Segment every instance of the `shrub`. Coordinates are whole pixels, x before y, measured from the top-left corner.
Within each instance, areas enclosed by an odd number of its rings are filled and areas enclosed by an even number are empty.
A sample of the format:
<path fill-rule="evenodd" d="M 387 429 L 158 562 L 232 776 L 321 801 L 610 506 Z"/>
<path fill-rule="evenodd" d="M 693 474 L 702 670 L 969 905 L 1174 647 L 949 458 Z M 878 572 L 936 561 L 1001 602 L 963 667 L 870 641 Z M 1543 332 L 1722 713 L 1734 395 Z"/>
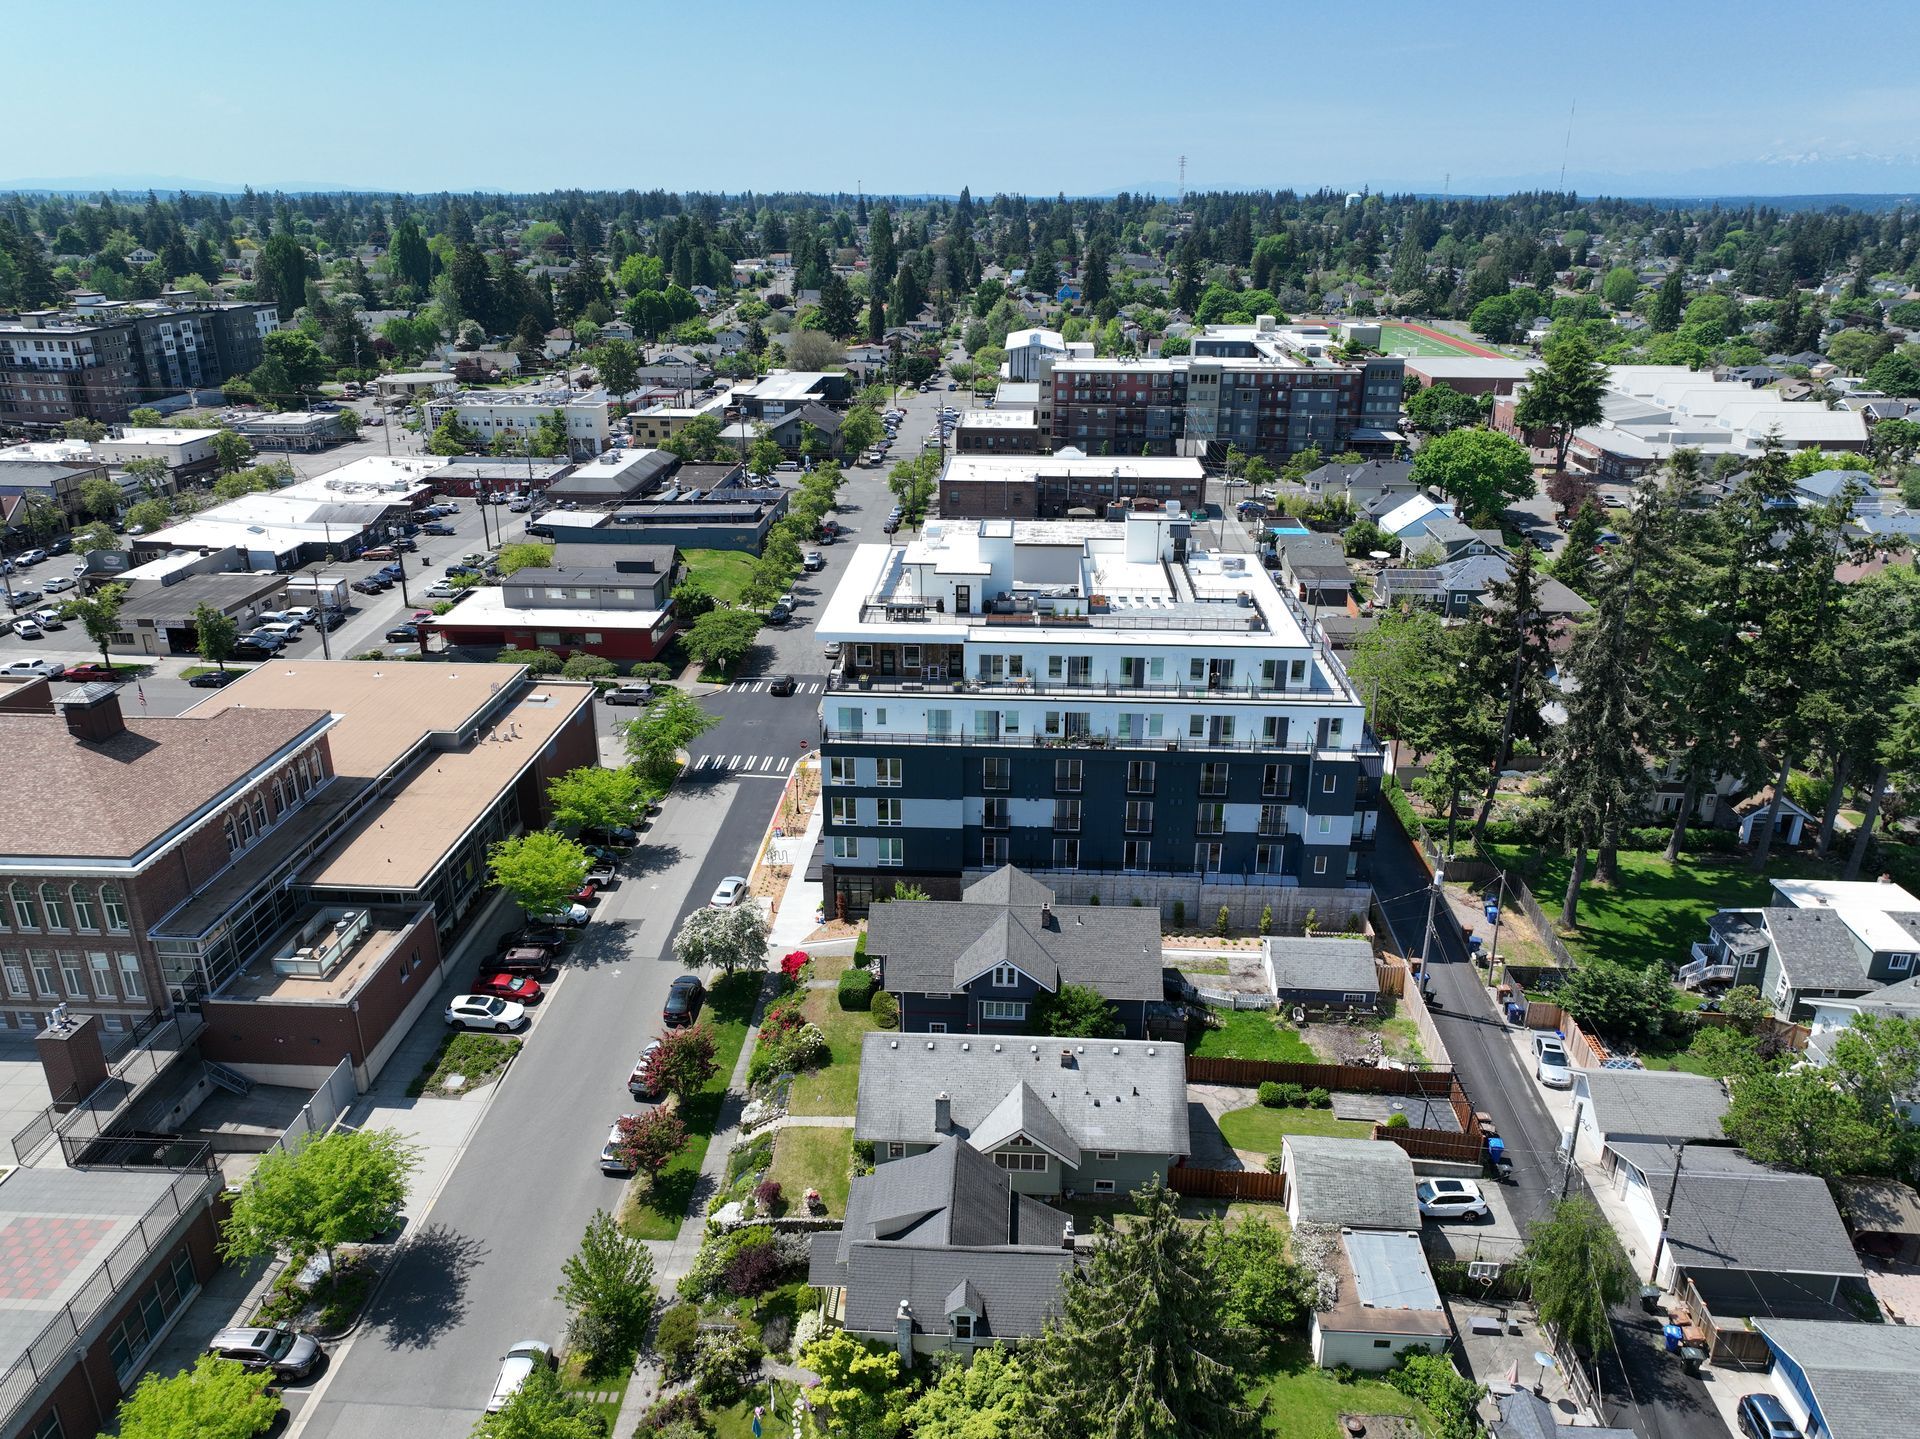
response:
<path fill-rule="evenodd" d="M 698 1338 L 700 1317 L 696 1306 L 682 1303 L 668 1308 L 661 1317 L 655 1333 L 653 1347 L 660 1359 L 666 1377 L 670 1379 L 682 1378 L 689 1372 Z"/>
<path fill-rule="evenodd" d="M 628 674 L 635 679 L 656 682 L 663 682 L 671 679 L 671 670 L 669 666 L 659 661 L 645 661 L 633 663 Z"/>
<path fill-rule="evenodd" d="M 1266 1159 L 1265 1167 L 1268 1172 L 1279 1173 L 1284 1170 L 1285 1154 L 1273 1154 Z"/>
<path fill-rule="evenodd" d="M 1319 1087 L 1312 1087 L 1305 1092 L 1304 1102 L 1306 1106 L 1314 1108 L 1331 1108 L 1331 1095 L 1327 1089 Z"/>
<path fill-rule="evenodd" d="M 872 997 L 876 987 L 872 973 L 867 969 L 851 968 L 842 973 L 837 983 L 837 998 L 841 1009 L 849 1011 L 867 1011 L 871 1009 Z"/>
<path fill-rule="evenodd" d="M 1284 1103 L 1282 1096 L 1282 1088 L 1279 1083 L 1270 1081 L 1261 1083 L 1258 1087 L 1258 1102 L 1262 1105 L 1268 1107 L 1282 1107 Z"/>
<path fill-rule="evenodd" d="M 568 656 L 562 667 L 562 676 L 568 679 L 589 680 L 615 677 L 618 669 L 612 661 L 600 656 L 583 652 L 576 652 Z"/>
<path fill-rule="evenodd" d="M 795 950 L 783 956 L 780 962 L 780 973 L 787 982 L 797 984 L 801 979 L 803 973 L 811 957 L 803 950 Z"/>
<path fill-rule="evenodd" d="M 691 1390 L 682 1390 L 657 1402 L 640 1417 L 641 1432 L 659 1432 L 675 1424 L 688 1425 L 703 1433 L 710 1432 L 710 1422 L 701 1405 L 698 1396 Z M 694 1314 L 696 1329 L 697 1335 L 697 1314 Z"/>
<path fill-rule="evenodd" d="M 764 1013 L 759 1038 L 761 1044 L 780 1043 L 800 1028 L 804 1021 L 801 1014 L 801 996 L 797 993 L 784 996 L 770 1004 Z"/>
<path fill-rule="evenodd" d="M 1410 1122 L 1406 1114 L 1402 1112 L 1395 1112 L 1390 1115 L 1386 1122 L 1386 1127 L 1392 1129 L 1409 1128 Z"/>
<path fill-rule="evenodd" d="M 864 970 L 868 965 L 867 946 L 867 933 L 863 930 L 857 935 L 853 957 L 853 967 Z"/>
<path fill-rule="evenodd" d="M 784 1208 L 783 1191 L 780 1182 L 768 1178 L 756 1186 L 753 1195 L 757 1211 L 770 1215 L 778 1215 Z"/>
<path fill-rule="evenodd" d="M 1304 1101 L 1304 1092 L 1300 1084 L 1289 1082 L 1264 1082 L 1259 1086 L 1258 1095 L 1260 1103 L 1268 1107 L 1299 1107 Z"/>
<path fill-rule="evenodd" d="M 723 1283 L 727 1291 L 737 1296 L 746 1297 L 764 1293 L 778 1285 L 784 1268 L 772 1242 L 763 1242 L 739 1250 L 729 1262 L 724 1273 Z"/>
<path fill-rule="evenodd" d="M 625 1327 L 616 1316 L 595 1307 L 576 1311 L 568 1321 L 565 1336 L 567 1351 L 582 1356 L 585 1371 L 591 1374 L 604 1374 L 631 1360 L 631 1343 Z"/>
<path fill-rule="evenodd" d="M 1183 929 L 1185 925 L 1186 909 L 1184 900 L 1176 899 L 1172 907 L 1172 923 L 1175 930 Z"/>
<path fill-rule="evenodd" d="M 882 1029 L 895 1029 L 898 1024 L 898 1002 L 892 993 L 880 989 L 873 995 L 870 1008 L 876 1026 Z"/>
<path fill-rule="evenodd" d="M 813 1068 L 825 1062 L 830 1056 L 830 1048 L 823 1032 L 813 1024 L 802 1024 L 770 1044 L 763 1037 L 761 1043 L 757 1045 L 749 1065 L 749 1085 L 756 1086 L 776 1075 Z"/>
<path fill-rule="evenodd" d="M 495 657 L 497 662 L 504 663 L 525 664 L 532 675 L 536 677 L 559 674 L 563 666 L 559 657 L 550 651 L 542 649 L 528 650 L 504 649 Z"/>
<path fill-rule="evenodd" d="M 1218 910 L 1215 925 L 1215 933 L 1217 937 L 1225 938 L 1229 935 L 1231 928 L 1231 916 L 1230 907 L 1226 905 L 1221 905 Z"/>
<path fill-rule="evenodd" d="M 746 1392 L 747 1377 L 765 1353 L 757 1341 L 741 1333 L 723 1334 L 710 1332 L 702 1335 L 696 1351 L 693 1368 L 695 1392 L 707 1403 L 722 1407 L 732 1404 Z"/>
<path fill-rule="evenodd" d="M 1258 926 L 1258 932 L 1263 936 L 1270 935 L 1273 931 L 1273 915 L 1271 905 L 1264 905 Z"/>
<path fill-rule="evenodd" d="M 1101 898 L 1098 892 L 1094 892 L 1088 896 L 1088 904 L 1093 907 L 1098 907 L 1101 903 Z"/>

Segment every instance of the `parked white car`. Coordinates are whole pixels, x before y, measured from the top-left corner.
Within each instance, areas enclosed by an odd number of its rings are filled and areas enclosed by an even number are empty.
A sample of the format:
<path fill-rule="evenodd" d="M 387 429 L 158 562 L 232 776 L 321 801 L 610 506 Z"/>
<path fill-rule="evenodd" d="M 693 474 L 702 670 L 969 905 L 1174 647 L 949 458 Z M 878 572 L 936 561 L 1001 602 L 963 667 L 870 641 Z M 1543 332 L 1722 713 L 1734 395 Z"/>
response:
<path fill-rule="evenodd" d="M 710 900 L 710 904 L 715 907 L 731 907 L 737 905 L 746 895 L 748 888 L 748 881 L 742 876 L 730 876 L 723 879 Z"/>
<path fill-rule="evenodd" d="M 528 1021 L 525 1005 L 494 996 L 471 994 L 455 996 L 446 1009 L 445 1018 L 449 1026 L 472 1030 L 507 1032 L 524 1027 Z"/>
<path fill-rule="evenodd" d="M 1533 1041 L 1536 1078 L 1545 1086 L 1556 1089 L 1566 1089 L 1572 1086 L 1572 1070 L 1569 1058 L 1559 1037 L 1551 1034 L 1536 1034 Z"/>
<path fill-rule="evenodd" d="M 1478 1219 L 1490 1216 L 1490 1209 L 1477 1184 L 1469 1179 L 1433 1178 L 1420 1181 L 1416 1188 L 1420 1213 L 1425 1217 Z"/>
<path fill-rule="evenodd" d="M 500 1372 L 486 1408 L 489 1413 L 499 1412 L 506 1406 L 537 1366 L 553 1367 L 555 1363 L 550 1345 L 538 1340 L 524 1339 L 511 1345 L 503 1359 Z"/>

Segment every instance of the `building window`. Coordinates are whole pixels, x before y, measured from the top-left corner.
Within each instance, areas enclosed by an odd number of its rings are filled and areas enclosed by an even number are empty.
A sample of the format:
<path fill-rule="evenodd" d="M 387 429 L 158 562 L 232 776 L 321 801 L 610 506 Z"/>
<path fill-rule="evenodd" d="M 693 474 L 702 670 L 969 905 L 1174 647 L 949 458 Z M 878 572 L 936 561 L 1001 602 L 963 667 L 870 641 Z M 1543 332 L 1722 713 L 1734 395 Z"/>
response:
<path fill-rule="evenodd" d="M 1156 765 L 1151 761 L 1130 761 L 1127 770 L 1127 792 L 1131 794 L 1153 794 L 1155 785 Z"/>
<path fill-rule="evenodd" d="M 1892 972 L 1904 973 L 1910 969 L 1913 959 L 1913 955 L 1909 953 L 1894 953 L 1889 956 L 1888 968 Z"/>
<path fill-rule="evenodd" d="M 102 1000 L 112 1000 L 115 996 L 112 978 L 112 964 L 110 955 L 98 952 L 89 954 L 89 963 L 91 968 L 94 996 Z"/>
<path fill-rule="evenodd" d="M 897 798 L 882 798 L 877 801 L 877 825 L 885 827 L 899 827 L 902 823 L 902 801 Z"/>
<path fill-rule="evenodd" d="M 132 1312 L 108 1334 L 108 1346 L 115 1373 L 123 1388 L 127 1387 L 138 1370 L 146 1351 L 172 1314 L 184 1306 L 199 1289 L 193 1273 L 191 1253 L 182 1248 L 141 1293 Z"/>
<path fill-rule="evenodd" d="M 1261 807 L 1258 833 L 1263 836 L 1282 837 L 1287 834 L 1286 807 L 1282 805 L 1268 804 Z"/>
<path fill-rule="evenodd" d="M 26 966 L 15 956 L 7 956 L 0 964 L 4 969 L 6 987 L 8 995 L 15 998 L 25 998 L 29 996 L 29 992 Z"/>
<path fill-rule="evenodd" d="M 1319 855 L 1315 857 L 1313 871 L 1315 875 L 1323 875 L 1327 873 L 1328 865 L 1327 855 Z"/>
<path fill-rule="evenodd" d="M 982 761 L 982 782 L 984 790 L 993 791 L 1004 791 L 1010 789 L 1010 760 L 1005 757 L 989 757 Z"/>
<path fill-rule="evenodd" d="M 1208 762 L 1200 766 L 1199 793 L 1203 795 L 1222 795 L 1227 792 L 1229 767 L 1226 763 Z"/>
<path fill-rule="evenodd" d="M 833 796 L 830 801 L 830 821 L 837 826 L 856 823 L 856 802 L 852 797 L 842 796 Z"/>
<path fill-rule="evenodd" d="M 982 1000 L 980 1003 L 981 1019 L 1007 1021 L 1025 1021 L 1028 1005 L 1022 1001 Z"/>
<path fill-rule="evenodd" d="M 30 952 L 29 961 L 33 974 L 37 995 L 48 998 L 58 998 L 59 992 L 56 983 L 54 964 L 51 955 L 44 952 Z"/>
<path fill-rule="evenodd" d="M 23 930 L 38 930 L 41 926 L 41 916 L 30 887 L 21 881 L 11 885 L 11 898 L 16 928 Z"/>
<path fill-rule="evenodd" d="M 858 839 L 852 836 L 834 835 L 832 839 L 833 856 L 836 860 L 852 861 L 858 858 Z"/>
<path fill-rule="evenodd" d="M 1316 832 L 1321 835 L 1327 835 L 1331 833 L 1332 817 L 1328 815 L 1318 815 L 1316 819 Z"/>
<path fill-rule="evenodd" d="M 855 762 L 851 757 L 829 757 L 827 784 L 834 786 L 849 786 L 855 784 Z"/>
<path fill-rule="evenodd" d="M 966 1313 L 957 1313 L 952 1318 L 952 1337 L 958 1341 L 971 1341 L 972 1337 L 973 1316 Z"/>
<path fill-rule="evenodd" d="M 1054 801 L 1053 828 L 1056 832 L 1067 833 L 1078 833 L 1081 827 L 1081 801 L 1077 799 L 1069 799 L 1061 798 Z"/>
<path fill-rule="evenodd" d="M 65 931 L 69 928 L 64 890 L 51 883 L 41 885 L 40 895 L 48 930 Z"/>
<path fill-rule="evenodd" d="M 1095 1179 L 1094 1184 L 1094 1193 L 1115 1193 L 1115 1181 L 1111 1179 Z"/>
<path fill-rule="evenodd" d="M 61 955 L 60 960 L 61 974 L 66 995 L 73 999 L 82 999 L 86 997 L 85 967 L 78 955 Z"/>
<path fill-rule="evenodd" d="M 1322 793 L 1331 794 L 1336 791 L 1337 783 L 1337 776 L 1332 773 L 1325 773 L 1322 777 Z"/>
<path fill-rule="evenodd" d="M 1002 835 L 989 835 L 982 838 L 982 863 L 989 868 L 996 868 L 1008 863 L 1010 854 L 1009 839 Z"/>
<path fill-rule="evenodd" d="M 1291 792 L 1291 767 L 1281 764 L 1267 764 L 1263 771 L 1262 793 L 1264 797 L 1275 798 L 1286 798 Z"/>
<path fill-rule="evenodd" d="M 1079 859 L 1079 839 L 1056 839 L 1053 843 L 1053 867 L 1057 869 L 1077 870 Z"/>
<path fill-rule="evenodd" d="M 1205 835 L 1224 834 L 1224 804 L 1209 803 L 1196 806 L 1196 833 Z"/>
<path fill-rule="evenodd" d="M 877 858 L 877 865 L 897 867 L 903 864 L 902 839 L 895 838 L 881 838 L 876 841 Z"/>
<path fill-rule="evenodd" d="M 944 737 L 952 734 L 952 712 L 949 708 L 927 710 L 927 732 L 930 737 Z M 884 723 L 884 716 L 880 722 Z"/>
<path fill-rule="evenodd" d="M 991 983 L 994 988 L 1009 988 L 1018 987 L 1021 972 L 1013 965 L 996 965 L 992 972 Z"/>
<path fill-rule="evenodd" d="M 74 913 L 75 928 L 84 931 L 90 931 L 98 929 L 97 914 L 92 896 L 86 889 L 76 886 L 69 891 Z"/>
<path fill-rule="evenodd" d="M 905 1156 L 906 1148 L 904 1142 L 888 1142 L 888 1158 L 897 1159 Z"/>
<path fill-rule="evenodd" d="M 880 787 L 900 787 L 902 783 L 902 762 L 898 757 L 882 758 L 876 760 L 876 785 Z"/>
<path fill-rule="evenodd" d="M 1081 791 L 1083 782 L 1083 762 L 1078 759 L 1060 759 L 1056 761 L 1055 776 L 1055 788 L 1057 792 L 1070 793 L 1077 793 Z"/>
<path fill-rule="evenodd" d="M 1218 873 L 1222 867 L 1223 845 L 1219 842 L 1202 842 L 1195 845 L 1195 870 L 1204 873 Z"/>
<path fill-rule="evenodd" d="M 1001 798 L 989 798 L 983 801 L 982 823 L 986 829 L 1005 829 L 1009 827 L 1010 820 L 1009 801 Z"/>
<path fill-rule="evenodd" d="M 1004 1170 L 1015 1172 L 1046 1173 L 1048 1166 L 1048 1157 L 1045 1153 L 1001 1150 L 994 1154 L 995 1163 Z"/>
<path fill-rule="evenodd" d="M 1123 849 L 1123 868 L 1130 871 L 1143 871 L 1151 868 L 1151 848 L 1150 841 L 1140 840 L 1126 840 Z"/>
<path fill-rule="evenodd" d="M 100 892 L 108 930 L 112 932 L 123 933 L 129 930 L 128 916 L 122 892 L 117 885 L 105 885 Z"/>
<path fill-rule="evenodd" d="M 136 954 L 120 953 L 119 962 L 122 992 L 127 999 L 136 1001 L 145 1000 L 145 989 L 139 959 Z"/>
<path fill-rule="evenodd" d="M 1126 803 L 1125 816 L 1125 830 L 1129 833 L 1151 833 L 1153 826 L 1153 801 L 1131 800 Z"/>

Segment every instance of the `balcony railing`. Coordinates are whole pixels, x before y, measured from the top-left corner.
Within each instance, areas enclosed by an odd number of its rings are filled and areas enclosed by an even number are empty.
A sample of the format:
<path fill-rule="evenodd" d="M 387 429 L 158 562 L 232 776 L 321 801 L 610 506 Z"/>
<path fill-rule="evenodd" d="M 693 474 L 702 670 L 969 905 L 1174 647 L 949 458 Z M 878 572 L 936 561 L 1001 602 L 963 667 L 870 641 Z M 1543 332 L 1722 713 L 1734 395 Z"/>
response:
<path fill-rule="evenodd" d="M 1736 966 L 1715 956 L 1701 944 L 1695 942 L 1691 947 L 1692 961 L 1678 969 L 1678 979 L 1682 986 L 1691 989 L 1708 983 L 1729 982 L 1736 976 Z"/>
<path fill-rule="evenodd" d="M 986 679 L 874 676 L 868 671 L 851 668 L 829 678 L 829 692 L 956 693 L 1041 698 L 1048 696 L 1156 700 L 1193 700 L 1244 699 L 1259 701 L 1311 698 L 1338 704 L 1346 699 L 1339 691 L 1305 682 L 1266 683 L 1255 678 L 1218 683 L 1137 685 L 1093 680 L 1075 681 L 1022 678 Z"/>
<path fill-rule="evenodd" d="M 822 744 L 848 743 L 875 746 L 945 746 L 1112 750 L 1201 753 L 1332 754 L 1344 758 L 1380 755 L 1380 746 L 1370 741 L 1352 745 L 1319 745 L 1306 741 L 1279 742 L 1255 738 L 1233 740 L 1183 736 L 1145 739 L 1121 739 L 1102 734 L 1068 738 L 1036 735 L 981 735 L 960 732 L 932 733 L 854 729 L 823 725 Z"/>

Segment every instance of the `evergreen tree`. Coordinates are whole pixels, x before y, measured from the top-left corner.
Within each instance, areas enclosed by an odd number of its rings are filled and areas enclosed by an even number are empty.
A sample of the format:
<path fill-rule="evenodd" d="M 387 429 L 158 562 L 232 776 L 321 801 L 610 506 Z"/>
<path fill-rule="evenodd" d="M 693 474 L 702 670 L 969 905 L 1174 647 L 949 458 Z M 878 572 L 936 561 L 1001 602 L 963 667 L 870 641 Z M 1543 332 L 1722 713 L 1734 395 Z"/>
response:
<path fill-rule="evenodd" d="M 1679 328 L 1684 308 L 1684 298 L 1681 272 L 1677 269 L 1669 273 L 1658 294 L 1650 318 L 1652 329 L 1657 333 L 1671 333 Z"/>
<path fill-rule="evenodd" d="M 1476 849 L 1482 844 L 1500 774 L 1510 764 L 1517 741 L 1539 738 L 1546 728 L 1540 711 L 1549 694 L 1545 676 L 1552 662 L 1549 622 L 1539 603 L 1536 551 L 1531 545 L 1521 545 L 1514 559 L 1508 579 L 1490 586 L 1490 603 L 1482 607 L 1482 619 L 1464 632 L 1465 671 L 1455 687 L 1483 695 L 1500 713 L 1497 735 L 1485 760 L 1485 778 L 1480 803 L 1474 817 L 1473 836 Z"/>
<path fill-rule="evenodd" d="M 1515 424 L 1524 430 L 1549 429 L 1555 435 L 1556 469 L 1565 470 L 1567 452 L 1574 432 L 1582 426 L 1596 424 L 1603 418 L 1602 400 L 1607 386 L 1607 367 L 1598 360 L 1592 345 L 1580 331 L 1569 330 L 1549 339 L 1543 350 L 1545 366 L 1532 375 L 1514 413 Z"/>
<path fill-rule="evenodd" d="M 1155 1178 L 1134 1194 L 1138 1214 L 1124 1231 L 1102 1219 L 1093 1257 L 1066 1280 L 1062 1312 L 1035 1347 L 1036 1389 L 1042 1411 L 1036 1432 L 1063 1439 L 1249 1439 L 1260 1432 L 1257 1417 L 1246 1408 L 1242 1392 L 1253 1335 L 1222 1320 L 1215 1297 L 1226 1288 L 1199 1232 L 1182 1225 L 1175 1194 Z"/>

